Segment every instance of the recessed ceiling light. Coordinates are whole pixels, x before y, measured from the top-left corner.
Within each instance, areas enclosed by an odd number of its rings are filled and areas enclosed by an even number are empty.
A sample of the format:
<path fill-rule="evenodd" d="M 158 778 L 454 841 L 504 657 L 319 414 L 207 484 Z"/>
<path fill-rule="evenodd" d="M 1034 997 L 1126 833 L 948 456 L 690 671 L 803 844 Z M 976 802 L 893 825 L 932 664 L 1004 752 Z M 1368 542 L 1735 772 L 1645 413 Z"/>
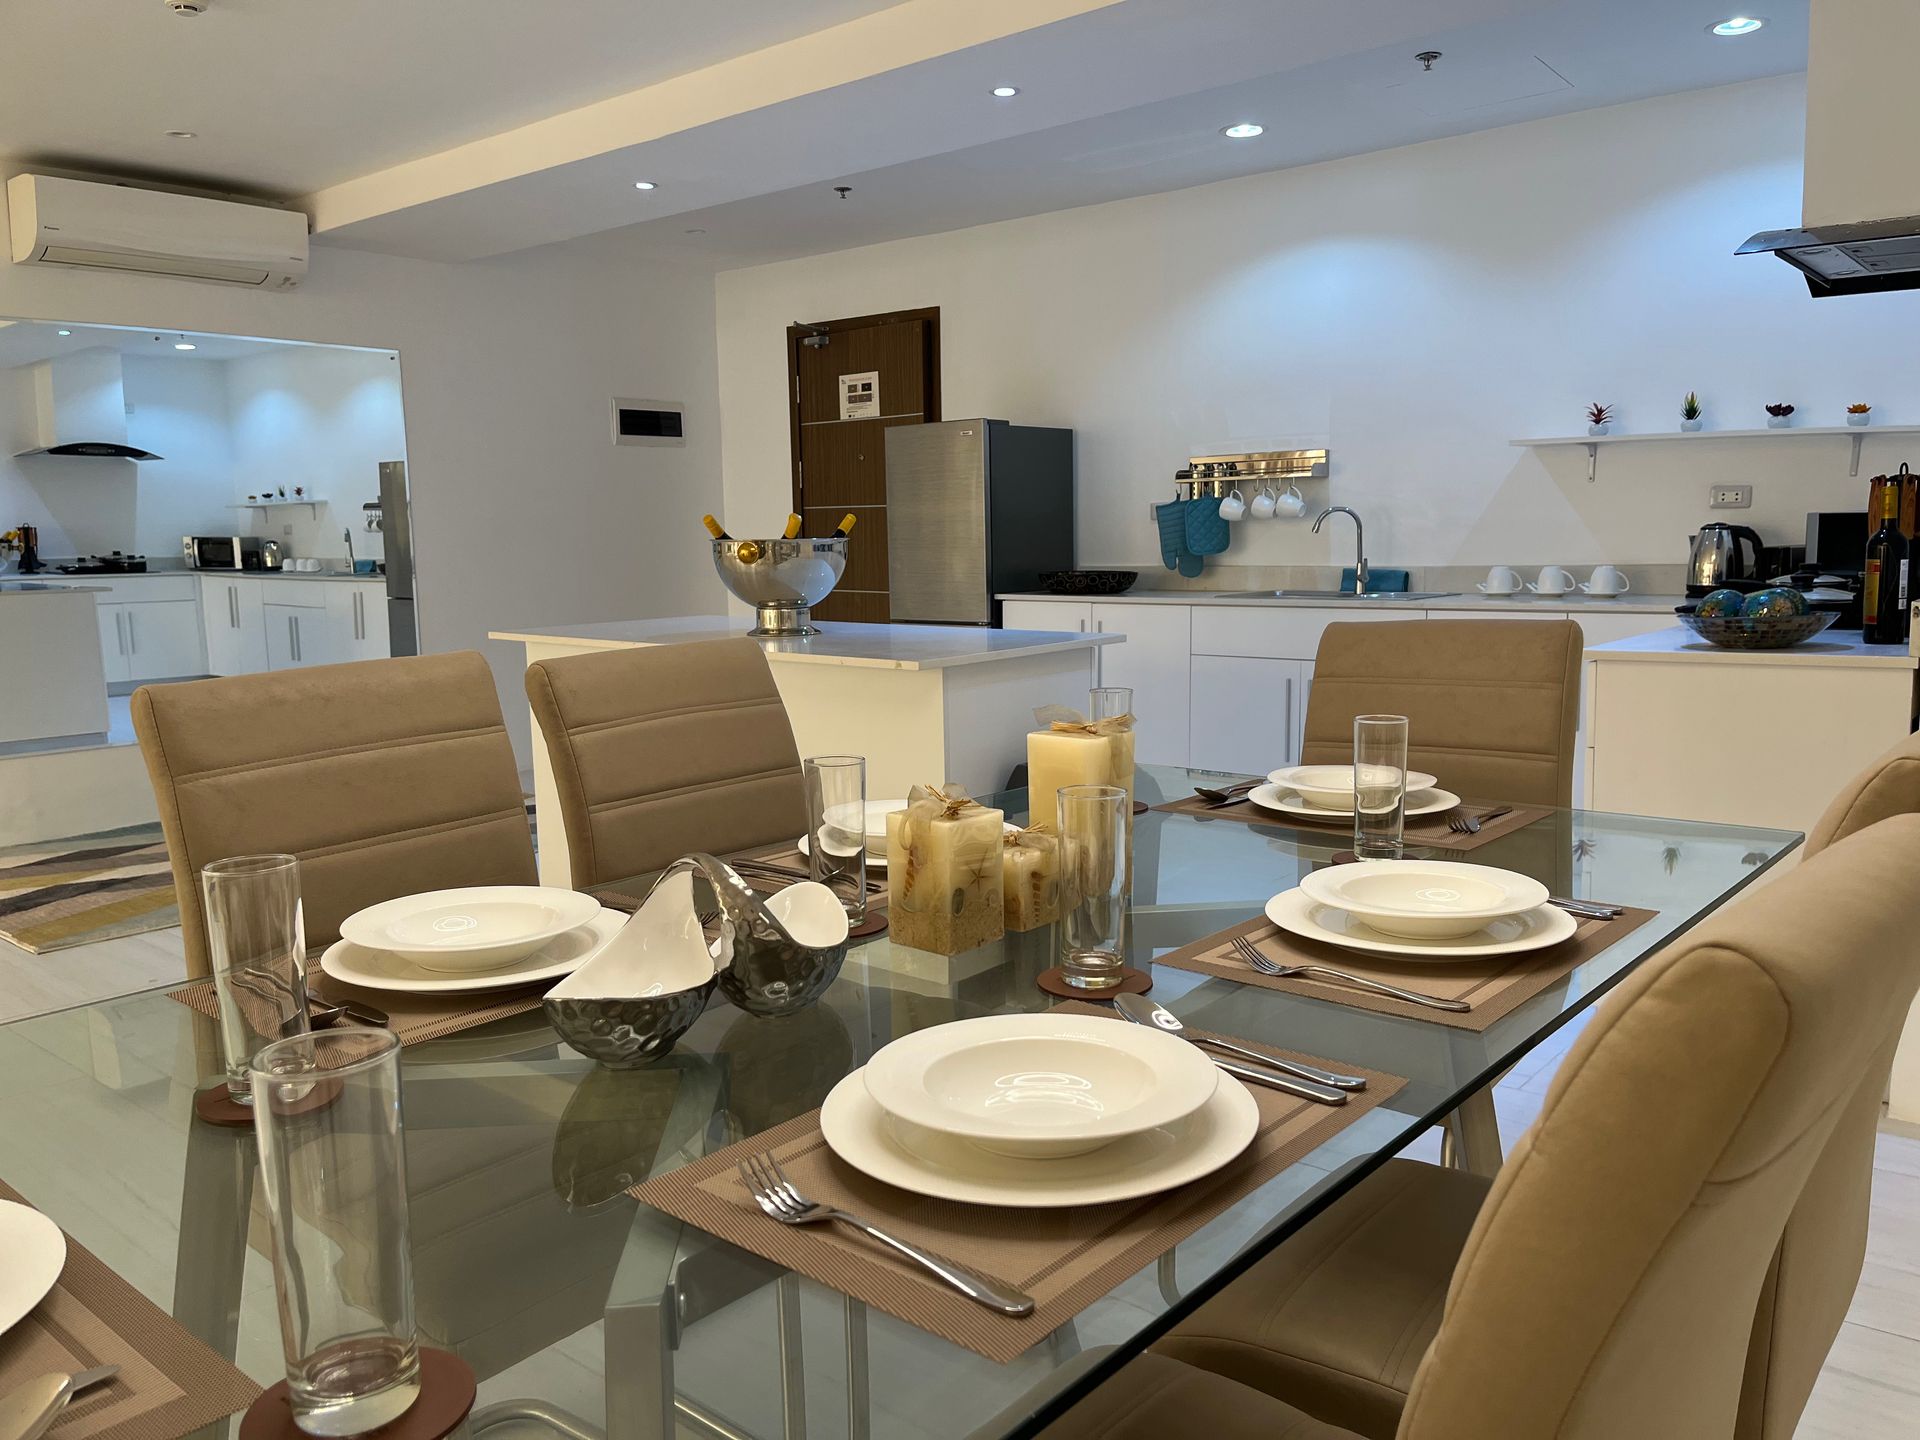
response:
<path fill-rule="evenodd" d="M 176 129 L 163 132 L 165 137 L 180 140 L 191 140 L 197 138 L 197 132 Z"/>
<path fill-rule="evenodd" d="M 1722 37 L 1735 37 L 1750 34 L 1762 28 L 1766 22 L 1762 18 L 1741 15 L 1730 17 L 1709 27 L 1709 33 Z"/>
<path fill-rule="evenodd" d="M 1258 124 L 1249 122 L 1242 122 L 1222 128 L 1220 133 L 1228 138 L 1237 139 L 1254 138 L 1264 133 L 1264 127 Z"/>
<path fill-rule="evenodd" d="M 175 342 L 174 347 L 178 351 L 192 351 L 198 349 L 194 343 L 185 341 Z"/>
<path fill-rule="evenodd" d="M 634 188 L 643 191 L 650 191 L 657 188 L 655 182 L 641 180 L 634 182 Z"/>
<path fill-rule="evenodd" d="M 1018 88 L 1008 85 L 993 87 L 991 94 L 997 98 L 1013 98 L 1019 94 Z"/>
<path fill-rule="evenodd" d="M 73 332 L 68 329 L 59 329 L 56 333 L 58 336 L 65 337 L 71 336 Z"/>

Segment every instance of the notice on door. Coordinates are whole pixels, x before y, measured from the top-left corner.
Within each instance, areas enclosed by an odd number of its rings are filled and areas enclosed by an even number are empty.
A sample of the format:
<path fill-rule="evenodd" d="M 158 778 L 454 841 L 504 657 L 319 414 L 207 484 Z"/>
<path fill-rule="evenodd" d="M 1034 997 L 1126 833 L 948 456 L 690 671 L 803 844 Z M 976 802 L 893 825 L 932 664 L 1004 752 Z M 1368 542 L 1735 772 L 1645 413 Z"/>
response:
<path fill-rule="evenodd" d="M 879 375 L 877 371 L 844 374 L 839 377 L 839 419 L 850 420 L 876 417 L 880 414 Z"/>

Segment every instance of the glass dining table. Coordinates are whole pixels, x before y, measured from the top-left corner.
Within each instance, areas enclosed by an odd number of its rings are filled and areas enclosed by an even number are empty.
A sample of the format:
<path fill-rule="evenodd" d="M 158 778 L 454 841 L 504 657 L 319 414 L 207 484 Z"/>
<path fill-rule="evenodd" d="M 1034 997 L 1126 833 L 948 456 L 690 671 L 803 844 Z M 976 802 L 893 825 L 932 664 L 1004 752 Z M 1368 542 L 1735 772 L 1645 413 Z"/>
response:
<path fill-rule="evenodd" d="M 1137 817 L 1129 943 L 1132 964 L 1152 968 L 1153 996 L 1191 1024 L 1407 1079 L 1393 1096 L 1237 1202 L 1007 1364 L 997 1364 L 639 1203 L 628 1188 L 819 1107 L 832 1086 L 896 1036 L 959 1018 L 1045 1009 L 1058 1003 L 1034 982 L 1058 957 L 1044 928 L 949 958 L 894 945 L 885 934 L 854 944 L 834 985 L 811 1009 L 761 1020 L 715 1000 L 669 1055 L 641 1070 L 607 1071 L 561 1043 L 538 1010 L 405 1049 L 403 1084 L 416 1299 L 423 1341 L 461 1353 L 481 1379 L 474 1435 L 601 1437 L 889 1437 L 996 1440 L 1034 1434 L 1374 1169 L 1485 1088 L 1657 951 L 1756 881 L 1801 841 L 1788 832 L 1562 809 L 1457 858 L 1530 873 L 1557 895 L 1643 907 L 1658 914 L 1480 1032 L 1333 1003 L 1154 964 L 1155 957 L 1240 922 L 1351 842 L 1341 829 L 1150 811 Z M 196 1123 L 190 1094 L 221 1070 L 210 1024 L 163 992 L 148 992 L 0 1026 L 0 1176 L 194 1333 L 263 1384 L 283 1373 L 252 1134 Z M 1218 776 L 1147 766 L 1136 780 L 1142 800 L 1180 799 Z M 1025 793 L 982 798 L 1023 820 Z"/>

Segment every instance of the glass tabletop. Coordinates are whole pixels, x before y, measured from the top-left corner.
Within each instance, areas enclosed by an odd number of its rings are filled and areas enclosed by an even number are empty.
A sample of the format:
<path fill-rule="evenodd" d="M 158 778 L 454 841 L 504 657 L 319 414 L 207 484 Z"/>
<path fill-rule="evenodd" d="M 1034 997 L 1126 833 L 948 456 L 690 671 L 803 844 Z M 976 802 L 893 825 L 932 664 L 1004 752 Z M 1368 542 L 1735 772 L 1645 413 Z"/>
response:
<path fill-rule="evenodd" d="M 816 1108 L 833 1085 L 895 1036 L 958 1018 L 1044 1009 L 1056 1003 L 1033 983 L 1057 958 L 1045 929 L 946 959 L 876 938 L 856 944 L 835 984 L 815 1007 L 781 1019 L 755 1019 L 716 998 L 668 1057 L 641 1071 L 605 1071 L 558 1041 L 539 1011 L 408 1048 L 403 1054 L 412 1238 L 422 1340 L 461 1353 L 482 1379 L 474 1433 L 659 1437 L 682 1433 L 736 1436 L 1012 1437 L 1030 1435 L 1475 1090 L 1491 1081 L 1671 939 L 1725 903 L 1799 843 L 1791 832 L 1562 810 L 1456 858 L 1527 872 L 1556 894 L 1645 907 L 1658 915 L 1479 1033 L 1155 966 L 1153 996 L 1193 1024 L 1408 1078 L 1405 1087 L 1008 1364 L 995 1364 L 633 1201 L 626 1188 Z M 263 1384 L 281 1376 L 279 1336 L 250 1135 L 194 1123 L 190 1093 L 220 1070 L 211 1025 L 164 994 L 145 994 L 0 1026 L 0 1176 L 181 1322 Z M 1151 812 L 1137 817 L 1130 955 L 1135 965 L 1241 921 L 1350 843 L 1345 830 Z M 1180 798 L 1220 777 L 1150 766 L 1136 780 L 1142 801 Z M 982 799 L 1024 820 L 1024 792 Z"/>

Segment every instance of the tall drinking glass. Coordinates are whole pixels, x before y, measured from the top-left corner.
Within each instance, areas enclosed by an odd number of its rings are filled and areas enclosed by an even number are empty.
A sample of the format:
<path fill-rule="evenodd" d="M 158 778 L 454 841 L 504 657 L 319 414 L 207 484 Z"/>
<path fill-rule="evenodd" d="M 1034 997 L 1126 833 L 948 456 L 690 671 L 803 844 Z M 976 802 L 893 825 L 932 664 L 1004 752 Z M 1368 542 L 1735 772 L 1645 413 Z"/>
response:
<path fill-rule="evenodd" d="M 1109 785 L 1072 785 L 1059 789 L 1063 905 L 1061 970 L 1066 985 L 1089 991 L 1109 990 L 1121 983 L 1125 949 L 1125 922 L 1130 895 L 1126 852 L 1131 810 L 1126 789 Z"/>
<path fill-rule="evenodd" d="M 411 1277 L 398 1039 L 388 1031 L 354 1027 L 296 1036 L 267 1045 L 252 1058 L 254 1116 L 266 1202 L 293 1421 L 306 1434 L 327 1437 L 359 1435 L 393 1421 L 410 1407 L 421 1389 Z"/>
<path fill-rule="evenodd" d="M 229 1095 L 235 1103 L 249 1104 L 248 1065 L 253 1054 L 267 1043 L 310 1030 L 305 981 L 305 951 L 298 860 L 289 854 L 232 857 L 211 863 L 200 872 L 210 961 L 214 979 Z"/>
<path fill-rule="evenodd" d="M 853 756 L 819 756 L 806 759 L 803 766 L 808 812 L 809 871 L 812 879 L 831 888 L 841 901 L 851 924 L 858 925 L 867 918 L 867 853 L 865 847 L 865 758 Z"/>
<path fill-rule="evenodd" d="M 1402 856 L 1406 785 L 1408 718 L 1390 715 L 1360 715 L 1354 720 L 1355 854 L 1362 859 L 1396 859 Z"/>

